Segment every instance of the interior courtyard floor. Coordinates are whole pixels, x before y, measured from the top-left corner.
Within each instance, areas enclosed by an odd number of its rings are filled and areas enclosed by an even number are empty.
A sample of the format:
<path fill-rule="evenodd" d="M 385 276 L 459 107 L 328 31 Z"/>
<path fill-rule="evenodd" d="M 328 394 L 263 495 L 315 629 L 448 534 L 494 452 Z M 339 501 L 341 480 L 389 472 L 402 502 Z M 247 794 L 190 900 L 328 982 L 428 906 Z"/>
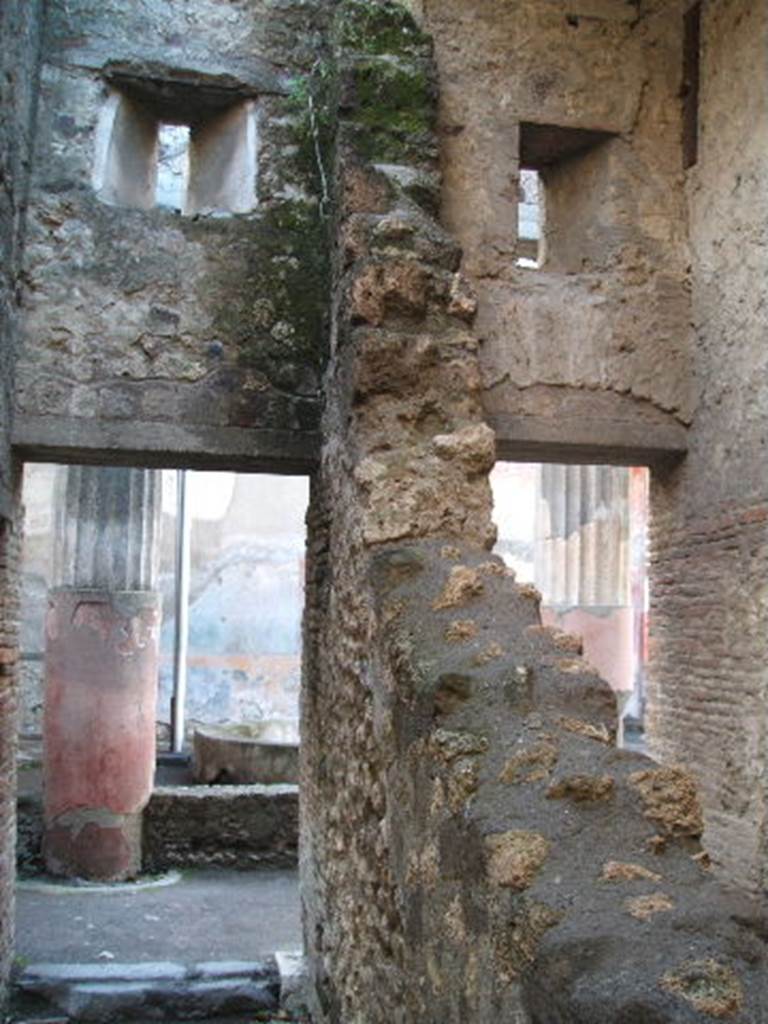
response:
<path fill-rule="evenodd" d="M 239 871 L 220 869 L 182 871 L 174 884 L 145 888 L 117 886 L 113 890 L 50 886 L 36 882 L 20 882 L 17 892 L 16 956 L 19 964 L 50 962 L 56 963 L 242 960 L 254 960 L 279 950 L 297 951 L 301 946 L 300 906 L 297 871 L 281 870 Z"/>

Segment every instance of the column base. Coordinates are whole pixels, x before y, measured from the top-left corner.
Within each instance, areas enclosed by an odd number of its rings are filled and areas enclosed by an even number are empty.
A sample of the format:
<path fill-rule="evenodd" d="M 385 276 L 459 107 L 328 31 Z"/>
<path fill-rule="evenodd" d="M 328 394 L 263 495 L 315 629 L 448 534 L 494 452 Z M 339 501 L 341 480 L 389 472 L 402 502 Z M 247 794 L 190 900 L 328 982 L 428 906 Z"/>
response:
<path fill-rule="evenodd" d="M 121 815 L 102 809 L 89 808 L 65 812 L 52 822 L 47 823 L 43 843 L 43 853 L 46 869 L 51 875 L 70 878 L 75 877 L 98 881 L 126 881 L 139 876 L 142 864 L 142 812 Z"/>

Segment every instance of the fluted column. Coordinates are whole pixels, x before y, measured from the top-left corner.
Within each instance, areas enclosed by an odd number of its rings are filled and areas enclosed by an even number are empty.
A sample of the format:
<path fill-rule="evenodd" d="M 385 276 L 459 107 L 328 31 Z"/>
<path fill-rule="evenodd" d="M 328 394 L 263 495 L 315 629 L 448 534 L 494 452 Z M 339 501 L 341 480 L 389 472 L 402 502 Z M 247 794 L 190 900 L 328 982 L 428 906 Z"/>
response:
<path fill-rule="evenodd" d="M 160 474 L 156 471 L 116 467 L 62 467 L 57 478 L 54 577 L 46 624 L 46 684 L 44 718 L 45 859 L 48 870 L 57 875 L 114 880 L 136 876 L 141 869 L 141 815 L 152 789 L 155 754 L 155 721 L 160 603 L 155 587 Z"/>
<path fill-rule="evenodd" d="M 625 467 L 597 466 L 541 465 L 536 523 L 535 562 L 536 585 L 543 595 L 542 614 L 545 621 L 582 636 L 586 657 L 616 690 L 628 695 L 633 689 L 635 670 L 635 615 L 632 605 L 629 500 L 630 471 Z"/>

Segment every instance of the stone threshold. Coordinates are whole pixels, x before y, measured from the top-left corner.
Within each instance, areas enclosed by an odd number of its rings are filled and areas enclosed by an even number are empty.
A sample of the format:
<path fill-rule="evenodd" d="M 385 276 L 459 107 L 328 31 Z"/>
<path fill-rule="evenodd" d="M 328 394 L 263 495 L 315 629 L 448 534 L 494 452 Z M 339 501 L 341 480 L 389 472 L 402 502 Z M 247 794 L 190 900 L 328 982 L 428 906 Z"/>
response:
<path fill-rule="evenodd" d="M 16 1024 L 38 1024 L 77 1021 L 110 1024 L 120 1021 L 232 1020 L 243 1015 L 267 1020 L 270 1014 L 300 1013 L 302 1009 L 303 956 L 297 953 L 279 952 L 260 961 L 214 961 L 185 964 L 173 962 L 115 963 L 102 964 L 82 963 L 65 964 L 45 963 L 27 965 L 16 977 L 15 984 L 21 1009 L 25 1000 L 37 1001 L 38 1012 L 14 1017 Z"/>

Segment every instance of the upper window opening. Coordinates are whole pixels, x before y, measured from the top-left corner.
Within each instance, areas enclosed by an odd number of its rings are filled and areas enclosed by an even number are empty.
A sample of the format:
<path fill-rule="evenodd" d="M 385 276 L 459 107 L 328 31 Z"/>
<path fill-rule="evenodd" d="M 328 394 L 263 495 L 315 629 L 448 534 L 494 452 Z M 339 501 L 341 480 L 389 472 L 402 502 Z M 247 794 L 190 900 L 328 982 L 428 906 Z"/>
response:
<path fill-rule="evenodd" d="M 518 209 L 518 231 L 517 264 L 522 267 L 537 268 L 543 264 L 543 218 L 544 214 L 542 185 L 539 173 L 534 170 L 522 170 L 520 174 Z"/>
<path fill-rule="evenodd" d="M 181 211 L 185 205 L 189 176 L 189 162 L 190 130 L 189 125 L 159 124 L 157 145 L 158 151 L 155 196 L 155 205 Z"/>
<path fill-rule="evenodd" d="M 559 256 L 564 232 L 562 193 L 561 184 L 570 177 L 565 169 L 566 162 L 578 157 L 614 137 L 613 133 L 592 129 L 586 129 L 522 122 L 520 126 L 519 181 L 517 263 L 519 267 L 538 269 Z M 575 159 L 568 167 L 576 167 Z"/>
<path fill-rule="evenodd" d="M 154 207 L 173 210 L 188 216 L 222 216 L 248 212 L 257 206 L 257 106 L 252 99 L 239 99 L 224 105 L 221 100 L 193 108 L 189 103 L 186 115 L 177 100 L 171 105 L 163 95 L 154 103 L 143 93 L 124 89 L 111 91 L 103 109 L 97 129 L 93 182 L 97 197 L 107 204 L 148 210 Z"/>

